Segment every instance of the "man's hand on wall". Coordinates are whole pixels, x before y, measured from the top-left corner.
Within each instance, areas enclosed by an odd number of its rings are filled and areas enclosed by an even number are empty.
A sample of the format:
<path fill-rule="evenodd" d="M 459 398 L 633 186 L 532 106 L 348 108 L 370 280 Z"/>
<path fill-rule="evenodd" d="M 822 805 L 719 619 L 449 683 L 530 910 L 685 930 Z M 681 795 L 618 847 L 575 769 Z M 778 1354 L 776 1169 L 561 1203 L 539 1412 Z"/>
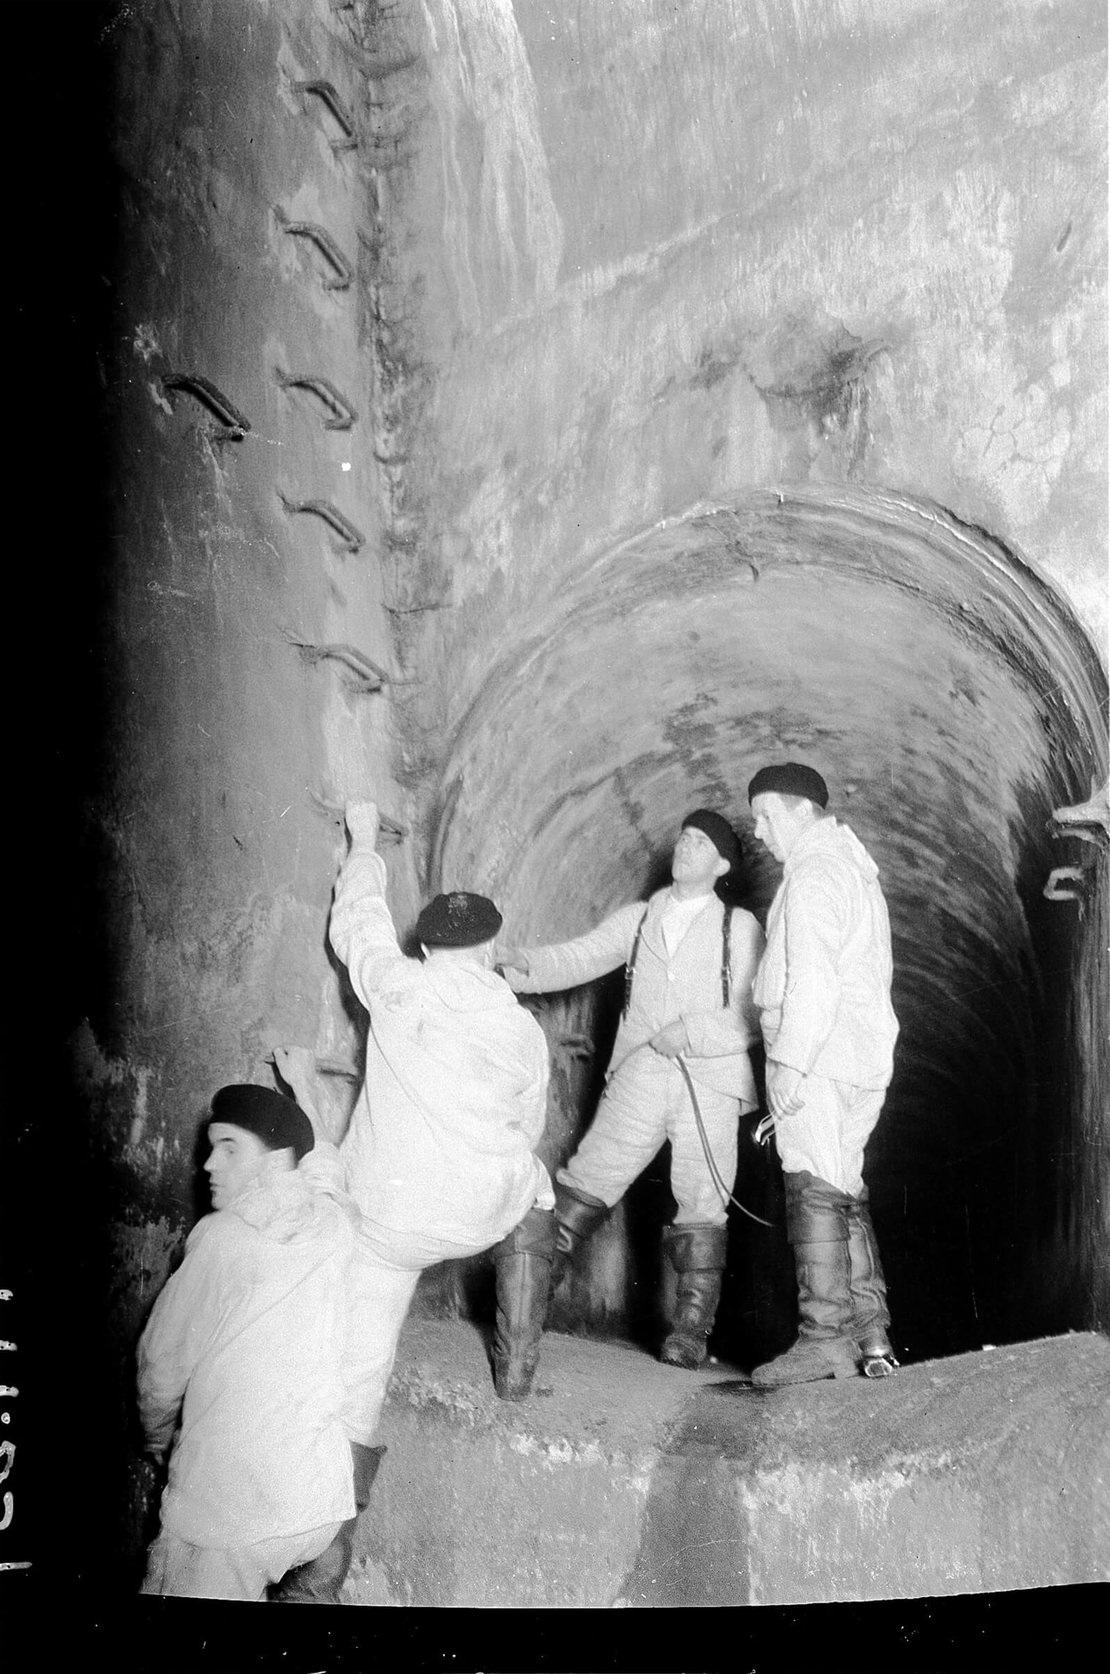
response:
<path fill-rule="evenodd" d="M 376 802 L 369 800 L 347 802 L 345 806 L 345 821 L 351 840 L 365 846 L 376 847 L 379 827 L 379 810 Z"/>
<path fill-rule="evenodd" d="M 517 970 L 526 976 L 528 973 L 528 960 L 525 952 L 513 946 L 496 943 L 493 956 L 493 963 L 495 968 Z"/>
<path fill-rule="evenodd" d="M 689 1041 L 685 1024 L 681 1018 L 666 1026 L 650 1039 L 649 1044 L 659 1054 L 669 1058 L 678 1057 L 689 1050 Z"/>

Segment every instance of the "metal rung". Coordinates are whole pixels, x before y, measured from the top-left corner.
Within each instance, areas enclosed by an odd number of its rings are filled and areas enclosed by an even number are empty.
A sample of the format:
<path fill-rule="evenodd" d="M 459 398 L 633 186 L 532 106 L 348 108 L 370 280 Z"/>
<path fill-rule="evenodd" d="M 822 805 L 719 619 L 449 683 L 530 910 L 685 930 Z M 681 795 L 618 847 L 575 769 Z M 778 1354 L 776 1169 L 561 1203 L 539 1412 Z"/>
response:
<path fill-rule="evenodd" d="M 379 843 L 390 845 L 401 842 L 408 834 L 407 828 L 379 810 L 378 822 L 379 828 Z M 309 797 L 315 807 L 334 823 L 343 824 L 344 818 L 344 805 L 325 798 L 310 790 Z"/>
<path fill-rule="evenodd" d="M 315 245 L 333 269 L 334 277 L 323 279 L 324 288 L 336 290 L 349 288 L 354 278 L 354 268 L 324 227 L 314 223 L 288 220 L 282 211 L 278 209 L 277 214 L 279 222 L 286 233 L 292 236 L 306 238 Z"/>
<path fill-rule="evenodd" d="M 1043 890 L 1044 898 L 1054 901 L 1076 900 L 1080 902 L 1083 898 L 1081 890 L 1064 887 L 1066 882 L 1082 884 L 1084 880 L 1082 868 L 1070 866 L 1062 866 L 1053 869 Z"/>
<path fill-rule="evenodd" d="M 314 95 L 326 106 L 344 134 L 342 142 L 331 141 L 332 149 L 337 152 L 357 148 L 359 143 L 358 133 L 354 120 L 333 84 L 325 80 L 296 81 L 295 88 L 304 95 Z"/>
<path fill-rule="evenodd" d="M 168 373 L 162 377 L 163 388 L 169 394 L 179 389 L 191 395 L 218 418 L 226 428 L 217 434 L 219 440 L 238 440 L 251 429 L 250 423 L 245 417 L 211 381 L 196 373 Z"/>
<path fill-rule="evenodd" d="M 298 648 L 307 661 L 314 662 L 328 660 L 341 662 L 359 676 L 362 682 L 362 690 L 379 691 L 392 677 L 373 662 L 370 658 L 353 646 L 342 643 L 318 645 L 289 636 L 290 642 Z"/>
<path fill-rule="evenodd" d="M 362 1080 L 361 1072 L 353 1065 L 339 1060 L 317 1057 L 315 1063 L 318 1073 L 358 1082 Z"/>
<path fill-rule="evenodd" d="M 1096 843 L 1110 835 L 1110 780 L 1099 787 L 1096 779 L 1092 780 L 1091 795 L 1086 802 L 1060 807 L 1053 811 L 1050 825 L 1056 827 L 1055 835 L 1073 836 L 1087 842 Z"/>
<path fill-rule="evenodd" d="M 359 551 L 365 543 L 362 533 L 328 502 L 317 499 L 294 501 L 281 494 L 280 498 L 287 513 L 292 514 L 308 513 L 319 517 L 329 525 L 341 539 L 346 550 L 353 553 Z"/>
<path fill-rule="evenodd" d="M 330 382 L 324 378 L 308 374 L 288 374 L 276 368 L 275 375 L 282 388 L 289 389 L 299 388 L 310 391 L 333 416 L 323 420 L 323 428 L 334 430 L 349 430 L 358 419 L 358 412 Z"/>

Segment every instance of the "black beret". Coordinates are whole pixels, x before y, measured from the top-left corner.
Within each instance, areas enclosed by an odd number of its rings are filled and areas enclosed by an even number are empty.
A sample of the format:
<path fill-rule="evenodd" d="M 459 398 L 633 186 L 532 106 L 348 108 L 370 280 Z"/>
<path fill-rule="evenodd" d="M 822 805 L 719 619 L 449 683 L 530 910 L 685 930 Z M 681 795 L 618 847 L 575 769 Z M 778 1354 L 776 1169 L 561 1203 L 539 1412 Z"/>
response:
<path fill-rule="evenodd" d="M 687 815 L 682 822 L 682 828 L 694 827 L 703 832 L 713 843 L 721 857 L 728 861 L 731 869 L 739 868 L 742 858 L 742 846 L 731 824 L 719 813 L 706 809 L 698 809 Z"/>
<path fill-rule="evenodd" d="M 502 916 L 492 901 L 483 896 L 462 891 L 455 891 L 448 894 L 439 894 L 424 907 L 417 920 L 415 931 L 418 941 L 429 947 L 449 947 L 460 948 L 479 945 L 492 940 L 501 928 Z"/>
<path fill-rule="evenodd" d="M 789 762 L 781 764 L 765 766 L 755 774 L 748 786 L 749 805 L 757 795 L 764 793 L 803 797 L 823 808 L 828 804 L 828 790 L 825 781 L 815 769 L 802 764 Z"/>
<path fill-rule="evenodd" d="M 274 1090 L 251 1084 L 223 1086 L 212 1098 L 209 1121 L 231 1124 L 256 1134 L 272 1150 L 293 1149 L 298 1161 L 314 1148 L 315 1140 L 311 1122 L 294 1100 Z"/>

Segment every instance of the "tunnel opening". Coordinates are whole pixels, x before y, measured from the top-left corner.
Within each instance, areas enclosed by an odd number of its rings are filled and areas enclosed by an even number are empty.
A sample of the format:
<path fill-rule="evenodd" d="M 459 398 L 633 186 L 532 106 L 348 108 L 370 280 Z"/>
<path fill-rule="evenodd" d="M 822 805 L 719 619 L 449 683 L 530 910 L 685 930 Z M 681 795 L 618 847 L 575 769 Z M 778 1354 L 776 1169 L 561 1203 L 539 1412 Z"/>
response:
<path fill-rule="evenodd" d="M 1069 607 L 1014 552 L 935 505 L 899 495 L 837 488 L 761 492 L 729 508 L 702 508 L 653 528 L 582 566 L 557 597 L 539 601 L 516 646 L 493 670 L 453 742 L 430 848 L 428 887 L 481 887 L 501 902 L 510 939 L 525 945 L 571 937 L 660 884 L 682 813 L 708 803 L 732 817 L 745 847 L 741 903 L 763 918 L 780 873 L 753 837 L 743 788 L 762 761 L 790 757 L 818 765 L 832 788 L 832 807 L 877 858 L 891 912 L 900 1039 L 884 1113 L 869 1147 L 867 1172 L 902 1354 L 924 1359 L 1106 1321 L 1108 1303 L 1096 1253 L 1107 1160 L 1098 1114 L 1107 1090 L 1104 1031 L 1090 1027 L 1104 986 L 1105 856 L 1053 829 L 1053 809 L 1086 798 L 1105 775 L 1105 673 Z M 551 1317 L 556 1329 L 657 1345 L 669 1294 L 658 1229 L 673 1214 L 664 1155 L 636 1183 L 560 1290 Z M 742 1129 L 737 1198 L 773 1230 L 733 1208 L 725 1292 L 711 1349 L 721 1358 L 748 1367 L 792 1337 L 794 1286 L 782 1227 L 782 1174 Z M 583 990 L 531 1001 L 549 1037 L 554 1072 L 544 1161 L 560 1167 L 591 1117 L 601 1088 L 621 987 L 612 977 Z M 488 1302 L 488 1265 L 479 1260 L 427 1282 L 424 1307 L 480 1314 Z M 1069 902 L 1045 898 L 1046 880 L 1063 859 L 1075 861 L 1083 881 Z"/>

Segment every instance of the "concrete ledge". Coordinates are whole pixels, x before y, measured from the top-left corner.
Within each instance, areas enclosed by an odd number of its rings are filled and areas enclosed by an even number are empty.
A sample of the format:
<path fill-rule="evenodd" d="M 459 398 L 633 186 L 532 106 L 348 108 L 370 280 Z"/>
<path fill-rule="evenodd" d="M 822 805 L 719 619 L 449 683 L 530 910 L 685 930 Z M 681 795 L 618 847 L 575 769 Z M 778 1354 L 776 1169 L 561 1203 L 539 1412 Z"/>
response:
<path fill-rule="evenodd" d="M 724 1366 L 692 1375 L 663 1367 L 638 1350 L 556 1335 L 546 1338 L 537 1391 L 527 1403 L 506 1406 L 493 1395 L 482 1335 L 466 1323 L 411 1321 L 402 1339 L 381 1432 L 389 1450 L 360 1529 L 346 1600 L 354 1604 L 465 1607 L 639 1607 L 783 1604 L 915 1597 L 1110 1580 L 1110 1342 L 1097 1335 L 1072 1335 L 905 1367 L 894 1380 L 827 1382 L 764 1395 L 743 1387 Z"/>

